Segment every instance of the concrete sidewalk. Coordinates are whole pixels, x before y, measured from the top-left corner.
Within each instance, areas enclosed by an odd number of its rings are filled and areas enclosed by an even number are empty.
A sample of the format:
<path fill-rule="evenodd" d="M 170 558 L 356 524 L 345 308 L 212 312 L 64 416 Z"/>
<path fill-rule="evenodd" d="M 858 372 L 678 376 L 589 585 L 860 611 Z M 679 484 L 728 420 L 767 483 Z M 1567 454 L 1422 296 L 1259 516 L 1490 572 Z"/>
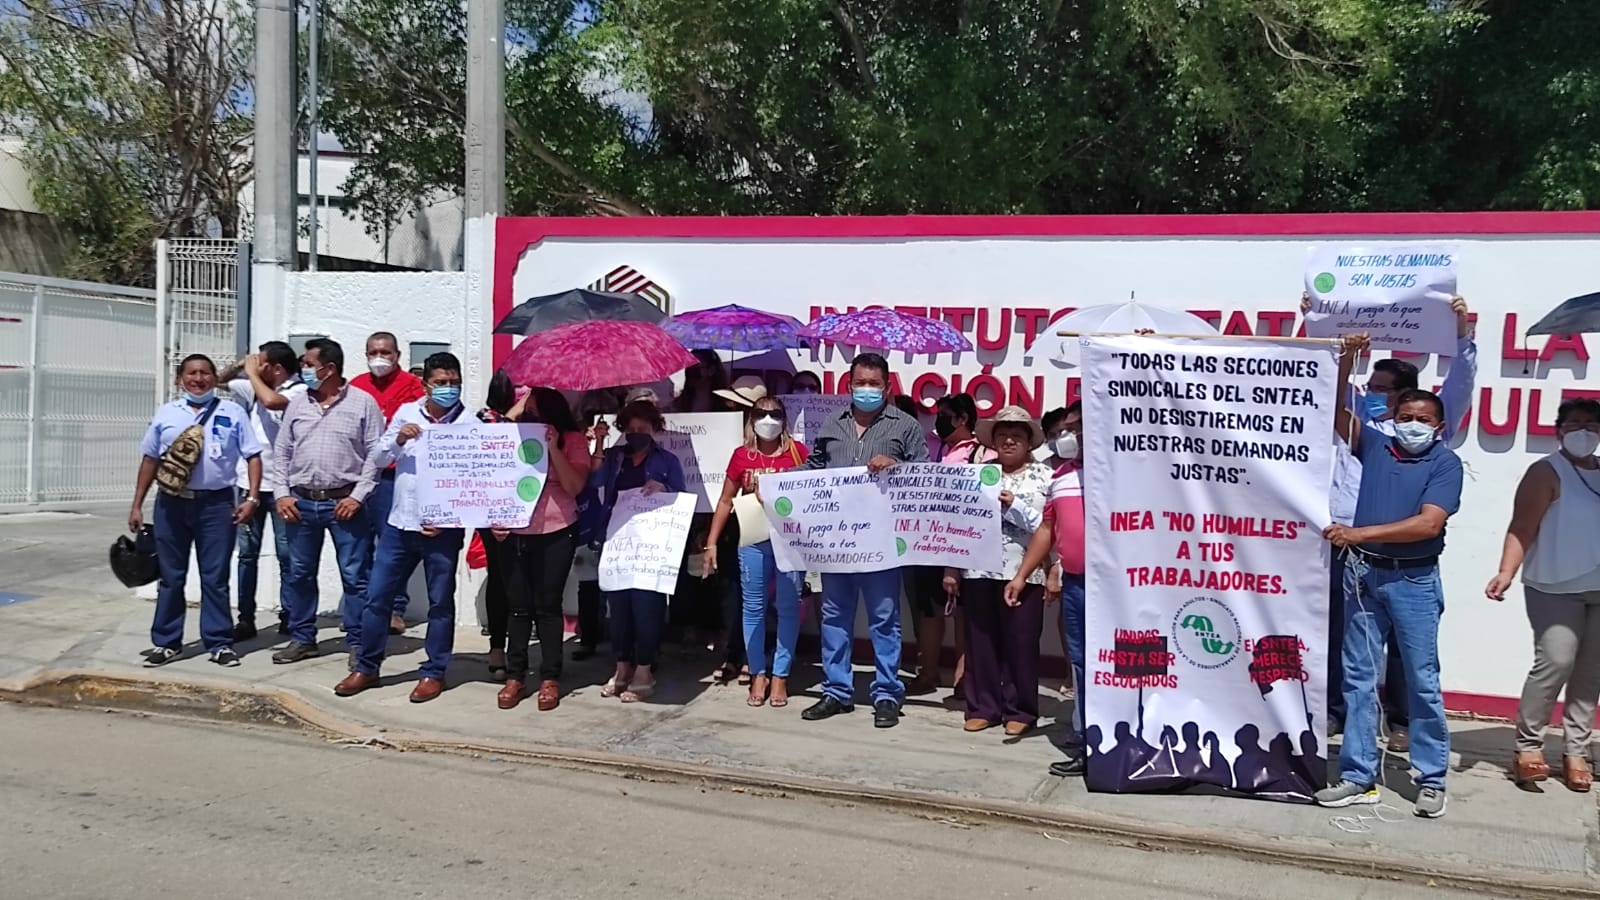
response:
<path fill-rule="evenodd" d="M 655 702 L 626 706 L 598 695 L 611 666 L 604 658 L 568 665 L 561 708 L 540 714 L 530 701 L 515 711 L 499 711 L 482 661 L 487 639 L 462 629 L 445 696 L 424 706 L 406 699 L 421 652 L 421 626 L 392 641 L 384 686 L 352 699 L 336 698 L 331 691 L 346 669 L 335 629 L 322 629 L 327 656 L 293 666 L 273 666 L 267 650 L 279 640 L 270 634 L 241 646 L 243 666 L 221 670 L 198 653 L 157 670 L 141 669 L 139 653 L 147 647 L 151 605 L 118 586 L 105 566 L 105 547 L 119 529 L 116 517 L 39 515 L 0 517 L 0 691 L 20 691 L 29 680 L 69 671 L 192 686 L 190 695 L 164 687 L 144 693 L 178 712 L 196 704 L 191 693 L 242 691 L 311 711 L 323 728 L 348 735 L 378 734 L 424 746 L 466 745 L 501 752 L 688 778 L 880 799 L 972 815 L 1030 819 L 1045 827 L 1086 829 L 1157 848 L 1260 854 L 1319 868 L 1488 889 L 1497 895 L 1598 896 L 1596 800 L 1550 781 L 1538 792 L 1521 791 L 1505 777 L 1513 731 L 1506 723 L 1455 721 L 1449 815 L 1433 822 L 1411 816 L 1409 776 L 1396 758 L 1386 771 L 1386 807 L 1339 811 L 1218 796 L 1089 794 L 1079 780 L 1050 778 L 1044 769 L 1061 755 L 1051 744 L 1071 706 L 1045 690 L 1045 728 L 1019 739 L 1006 739 L 997 729 L 974 735 L 962 732 L 960 708 L 945 695 L 910 699 L 900 728 L 875 730 L 868 709 L 818 724 L 798 718 L 813 698 L 817 673 L 811 659 L 795 680 L 796 697 L 787 709 L 747 708 L 743 688 L 711 686 L 705 679 L 716 661 L 708 654 L 668 654 Z M 77 692 L 92 705 L 108 705 L 103 692 Z M 1559 741 L 1551 737 L 1550 759 L 1559 760 Z"/>

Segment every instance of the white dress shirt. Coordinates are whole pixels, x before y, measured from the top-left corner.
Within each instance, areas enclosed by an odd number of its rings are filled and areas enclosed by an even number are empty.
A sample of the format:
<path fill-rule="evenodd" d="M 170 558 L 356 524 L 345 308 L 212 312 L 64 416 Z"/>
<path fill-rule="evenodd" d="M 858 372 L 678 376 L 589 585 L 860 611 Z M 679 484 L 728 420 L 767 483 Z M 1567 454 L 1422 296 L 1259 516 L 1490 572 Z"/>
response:
<path fill-rule="evenodd" d="M 424 398 L 404 404 L 399 408 L 366 462 L 368 473 L 374 476 L 392 464 L 395 468 L 393 502 L 387 522 L 390 526 L 407 531 L 421 531 L 422 527 L 416 494 L 417 467 L 416 452 L 420 444 L 420 436 L 407 441 L 402 446 L 398 441 L 398 433 L 405 424 L 413 424 L 424 430 L 435 425 L 456 423 L 465 408 L 459 403 L 438 420 L 432 418 L 427 411 L 428 400 Z"/>

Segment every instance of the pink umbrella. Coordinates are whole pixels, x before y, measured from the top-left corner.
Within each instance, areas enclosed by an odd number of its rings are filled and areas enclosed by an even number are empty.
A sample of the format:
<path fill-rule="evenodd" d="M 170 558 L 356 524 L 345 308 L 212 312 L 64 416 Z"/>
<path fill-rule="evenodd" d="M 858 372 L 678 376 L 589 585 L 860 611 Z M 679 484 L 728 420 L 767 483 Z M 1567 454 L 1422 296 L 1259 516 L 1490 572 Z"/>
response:
<path fill-rule="evenodd" d="M 594 320 L 560 326 L 529 336 L 515 347 L 503 368 L 514 383 L 577 391 L 660 381 L 697 363 L 695 357 L 670 335 L 653 323 Z"/>

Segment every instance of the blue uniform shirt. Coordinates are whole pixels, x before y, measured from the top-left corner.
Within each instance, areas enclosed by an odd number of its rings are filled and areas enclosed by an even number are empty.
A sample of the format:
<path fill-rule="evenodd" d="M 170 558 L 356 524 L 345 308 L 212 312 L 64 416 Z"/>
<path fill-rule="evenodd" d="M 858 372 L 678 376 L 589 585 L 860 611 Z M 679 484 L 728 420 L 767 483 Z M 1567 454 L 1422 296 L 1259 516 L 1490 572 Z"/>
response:
<path fill-rule="evenodd" d="M 1443 441 L 1437 441 L 1421 455 L 1409 456 L 1400 449 L 1396 440 L 1371 422 L 1363 426 L 1357 454 L 1362 467 L 1360 490 L 1353 522 L 1355 527 L 1393 523 L 1420 514 L 1423 504 L 1437 506 L 1451 516 L 1458 511 L 1463 483 L 1463 468 L 1458 456 Z M 1443 531 L 1431 540 L 1402 543 L 1363 543 L 1360 549 L 1373 555 L 1398 559 L 1413 559 L 1437 556 L 1445 548 Z"/>
<path fill-rule="evenodd" d="M 189 490 L 215 490 L 232 487 L 235 483 L 239 461 L 260 455 L 262 448 L 244 409 L 234 401 L 220 400 L 205 427 L 204 447 L 199 460 L 191 472 L 188 484 Z M 140 452 L 145 458 L 158 459 L 185 429 L 198 423 L 206 407 L 193 407 L 183 398 L 158 408 L 141 443 Z"/>

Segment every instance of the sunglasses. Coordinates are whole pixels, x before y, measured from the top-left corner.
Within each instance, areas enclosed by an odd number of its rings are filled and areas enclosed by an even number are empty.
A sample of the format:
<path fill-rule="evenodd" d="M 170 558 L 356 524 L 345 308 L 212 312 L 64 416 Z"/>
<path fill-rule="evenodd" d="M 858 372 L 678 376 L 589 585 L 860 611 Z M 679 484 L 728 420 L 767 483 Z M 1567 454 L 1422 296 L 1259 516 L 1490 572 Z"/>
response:
<path fill-rule="evenodd" d="M 753 421 L 772 420 L 782 422 L 786 420 L 786 414 L 775 410 L 763 410 L 756 412 L 753 416 Z"/>

